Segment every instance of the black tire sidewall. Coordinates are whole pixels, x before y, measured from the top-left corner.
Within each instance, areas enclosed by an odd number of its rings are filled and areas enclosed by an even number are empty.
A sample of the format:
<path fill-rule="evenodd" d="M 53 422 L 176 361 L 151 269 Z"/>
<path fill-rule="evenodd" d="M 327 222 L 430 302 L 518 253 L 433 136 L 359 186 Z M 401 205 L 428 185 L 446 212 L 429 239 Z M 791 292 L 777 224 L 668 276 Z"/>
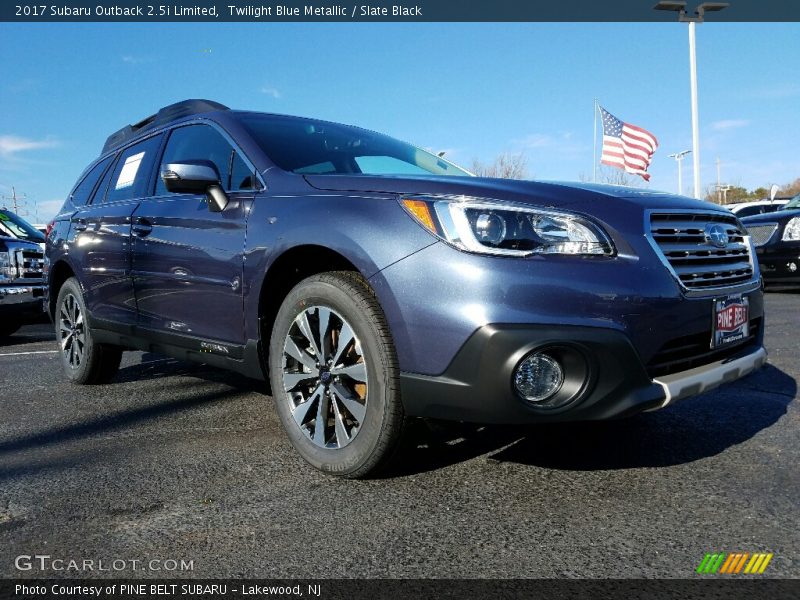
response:
<path fill-rule="evenodd" d="M 54 321 L 56 338 L 60 345 L 61 340 L 59 327 L 61 307 L 67 295 L 72 294 L 76 299 L 84 319 L 84 326 L 85 340 L 83 361 L 78 368 L 73 368 L 67 361 L 59 346 L 60 359 L 67 378 L 76 383 L 85 383 L 90 380 L 93 361 L 96 348 L 88 321 L 89 316 L 86 307 L 80 285 L 75 278 L 70 278 L 64 283 L 59 291 L 54 314 Z"/>
<path fill-rule="evenodd" d="M 390 348 L 386 348 L 378 330 L 378 325 L 347 292 L 328 281 L 313 277 L 300 283 L 287 296 L 278 313 L 273 329 L 270 346 L 270 375 L 274 400 L 285 429 L 293 445 L 306 461 L 322 471 L 345 476 L 361 471 L 369 470 L 381 457 L 375 455 L 384 437 L 390 404 L 397 401 L 393 387 L 389 383 L 391 372 Z M 282 371 L 283 348 L 286 336 L 293 321 L 300 312 L 311 306 L 323 306 L 333 309 L 347 320 L 359 340 L 367 362 L 368 390 L 365 420 L 355 438 L 342 449 L 325 449 L 315 445 L 297 425 L 291 413 L 288 396 L 283 390 Z"/>

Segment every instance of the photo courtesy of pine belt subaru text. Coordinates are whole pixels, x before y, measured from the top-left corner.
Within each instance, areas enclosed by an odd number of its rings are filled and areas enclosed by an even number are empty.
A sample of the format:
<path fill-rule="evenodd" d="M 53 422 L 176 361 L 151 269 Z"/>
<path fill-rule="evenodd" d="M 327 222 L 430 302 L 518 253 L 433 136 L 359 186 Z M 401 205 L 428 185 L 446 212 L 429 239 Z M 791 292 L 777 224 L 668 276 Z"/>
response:
<path fill-rule="evenodd" d="M 745 375 L 765 364 L 762 284 L 750 237 L 737 218 L 722 207 L 666 193 L 612 186 L 477 178 L 440 156 L 366 129 L 312 119 L 234 110 L 211 101 L 187 99 L 110 135 L 99 157 L 81 174 L 47 236 L 47 307 L 52 317 L 66 377 L 78 384 L 106 383 L 115 376 L 123 350 L 137 349 L 197 361 L 266 381 L 289 440 L 307 462 L 331 474 L 364 477 L 392 459 L 409 419 L 424 417 L 484 423 L 527 423 L 608 419 L 656 409 Z"/>

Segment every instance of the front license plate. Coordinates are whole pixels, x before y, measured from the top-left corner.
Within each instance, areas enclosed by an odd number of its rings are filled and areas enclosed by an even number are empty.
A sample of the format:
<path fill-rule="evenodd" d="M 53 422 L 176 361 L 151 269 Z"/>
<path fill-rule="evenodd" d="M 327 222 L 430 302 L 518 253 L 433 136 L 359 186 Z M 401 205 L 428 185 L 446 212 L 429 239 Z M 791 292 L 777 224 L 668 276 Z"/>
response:
<path fill-rule="evenodd" d="M 749 303 L 747 297 L 740 294 L 715 299 L 714 303 L 711 348 L 717 348 L 742 341 L 749 336 Z"/>

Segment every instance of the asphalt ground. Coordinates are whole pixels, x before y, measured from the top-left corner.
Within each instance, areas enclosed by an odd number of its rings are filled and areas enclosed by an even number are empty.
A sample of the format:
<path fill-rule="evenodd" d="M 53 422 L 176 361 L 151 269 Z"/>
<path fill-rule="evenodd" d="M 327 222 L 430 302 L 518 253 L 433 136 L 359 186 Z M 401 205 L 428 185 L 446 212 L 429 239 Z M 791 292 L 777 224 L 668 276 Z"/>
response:
<path fill-rule="evenodd" d="M 253 577 L 258 578 L 411 577 L 691 577 L 706 552 L 774 552 L 764 577 L 800 577 L 800 412 L 798 408 L 800 293 L 770 293 L 766 295 L 768 366 L 747 378 L 663 410 L 620 421 L 528 427 L 483 427 L 419 423 L 397 469 L 375 480 L 349 481 L 326 476 L 307 466 L 291 448 L 262 385 L 216 369 L 140 352 L 128 352 L 114 384 L 79 388 L 64 381 L 49 324 L 27 326 L 0 348 L 0 577 Z M 18 570 L 18 556 L 50 555 L 47 569 Z M 94 570 L 70 570 L 69 561 L 93 560 Z M 122 570 L 111 568 L 114 561 L 126 561 Z"/>

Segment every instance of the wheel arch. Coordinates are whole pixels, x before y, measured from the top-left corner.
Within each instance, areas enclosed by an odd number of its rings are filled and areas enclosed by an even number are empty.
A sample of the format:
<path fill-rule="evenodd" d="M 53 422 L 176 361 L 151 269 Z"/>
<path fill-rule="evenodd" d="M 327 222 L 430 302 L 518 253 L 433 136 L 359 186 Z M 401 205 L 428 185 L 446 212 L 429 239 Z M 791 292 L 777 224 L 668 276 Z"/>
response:
<path fill-rule="evenodd" d="M 59 292 L 65 281 L 76 275 L 75 271 L 69 263 L 65 260 L 59 260 L 50 267 L 48 279 L 48 312 L 50 317 L 54 319 L 55 307 Z"/>
<path fill-rule="evenodd" d="M 336 271 L 349 271 L 363 274 L 352 261 L 339 252 L 325 246 L 306 244 L 287 249 L 271 263 L 263 279 L 258 300 L 259 328 L 265 371 L 267 367 L 267 351 L 276 315 L 283 301 L 294 286 L 305 278 L 325 272 Z"/>

